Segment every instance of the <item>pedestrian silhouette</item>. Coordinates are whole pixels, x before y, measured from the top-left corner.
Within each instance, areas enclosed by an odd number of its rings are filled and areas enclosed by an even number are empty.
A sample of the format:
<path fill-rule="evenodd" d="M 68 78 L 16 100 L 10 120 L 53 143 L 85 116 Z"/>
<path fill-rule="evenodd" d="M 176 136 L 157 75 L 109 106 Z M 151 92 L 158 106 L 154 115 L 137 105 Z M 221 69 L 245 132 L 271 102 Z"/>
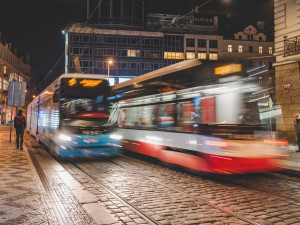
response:
<path fill-rule="evenodd" d="M 22 115 L 22 110 L 19 110 L 17 115 L 14 119 L 14 126 L 16 130 L 16 137 L 17 149 L 19 149 L 19 146 L 21 150 L 23 150 L 23 141 L 24 131 L 26 127 L 26 120 L 23 114 Z M 20 138 L 20 142 L 19 144 L 19 140 Z"/>
<path fill-rule="evenodd" d="M 297 138 L 298 149 L 297 152 L 300 152 L 300 114 L 296 113 L 298 114 L 295 114 L 295 120 L 294 125 Z"/>

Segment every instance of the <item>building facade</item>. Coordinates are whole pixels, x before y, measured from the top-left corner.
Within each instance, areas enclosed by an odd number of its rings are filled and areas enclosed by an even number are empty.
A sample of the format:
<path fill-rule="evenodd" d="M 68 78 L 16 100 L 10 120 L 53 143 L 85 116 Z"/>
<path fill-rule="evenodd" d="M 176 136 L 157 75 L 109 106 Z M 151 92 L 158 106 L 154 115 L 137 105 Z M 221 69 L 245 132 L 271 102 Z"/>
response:
<path fill-rule="evenodd" d="M 249 76 L 259 76 L 260 83 L 265 86 L 270 86 L 274 85 L 274 71 L 271 64 L 275 61 L 273 54 L 273 42 L 267 42 L 266 35 L 258 30 L 253 26 L 248 26 L 243 30 L 231 35 L 231 38 L 224 38 L 224 36 L 219 34 L 218 20 L 218 16 L 207 15 L 194 12 L 186 16 L 165 14 L 156 14 L 152 13 L 145 16 L 144 24 L 131 23 L 131 25 L 125 23 L 122 19 L 115 21 L 111 13 L 104 21 L 100 18 L 97 20 L 94 18 L 92 23 L 84 24 L 76 23 L 66 28 L 65 36 L 66 38 L 66 63 L 65 68 L 66 72 L 79 72 L 109 75 L 111 84 L 122 82 L 133 77 L 185 60 L 198 58 L 207 61 L 245 61 L 246 70 L 250 70 Z M 113 1 L 106 0 L 105 8 L 109 6 L 114 7 Z M 135 10 L 135 1 L 131 1 L 133 5 L 131 8 Z M 123 0 L 121 5 L 124 6 L 125 0 Z M 109 64 L 110 59 L 113 63 Z"/>
<path fill-rule="evenodd" d="M 274 64 L 275 70 L 276 95 L 277 103 L 281 106 L 282 116 L 277 117 L 277 130 L 279 133 L 279 137 L 287 139 L 292 143 L 296 143 L 296 137 L 294 127 L 295 114 L 300 112 L 300 73 L 299 69 L 300 53 L 300 0 L 274 0 L 274 7 L 275 41 L 275 49 L 276 63 Z"/>
<path fill-rule="evenodd" d="M 258 31 L 256 27 L 249 25 L 242 31 L 237 32 L 233 35 L 233 39 L 229 40 L 227 39 L 223 41 L 223 49 L 222 60 L 227 61 L 234 61 L 238 60 L 243 62 L 244 69 L 245 69 L 249 77 L 257 77 L 259 84 L 266 88 L 274 87 L 275 83 L 275 71 L 273 67 L 273 63 L 275 62 L 275 57 L 273 56 L 274 48 L 274 42 L 267 41 L 267 36 L 263 33 Z"/>
<path fill-rule="evenodd" d="M 11 106 L 8 106 L 7 99 L 8 101 L 8 95 L 9 81 L 18 81 L 27 82 L 27 86 L 29 84 L 30 76 L 29 78 L 30 72 L 30 67 L 26 61 L 29 61 L 29 59 L 24 59 L 24 57 L 18 58 L 15 50 L 14 54 L 11 48 L 11 44 L 9 43 L 4 44 L 0 42 L 0 112 L 1 110 L 0 116 L 0 120 L 1 124 L 5 124 L 10 121 L 11 115 Z M 16 115 L 16 109 L 14 106 L 13 112 L 13 116 Z"/>

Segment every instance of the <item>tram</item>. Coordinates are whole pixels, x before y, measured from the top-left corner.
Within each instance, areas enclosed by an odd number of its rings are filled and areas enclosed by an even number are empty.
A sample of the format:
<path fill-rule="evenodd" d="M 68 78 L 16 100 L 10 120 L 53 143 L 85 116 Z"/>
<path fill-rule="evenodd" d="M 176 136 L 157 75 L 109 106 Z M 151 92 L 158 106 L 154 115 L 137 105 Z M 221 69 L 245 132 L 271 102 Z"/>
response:
<path fill-rule="evenodd" d="M 198 59 L 178 63 L 141 76 L 112 87 L 112 95 L 110 99 L 112 107 L 111 120 L 116 122 L 119 128 L 117 134 L 122 141 L 123 149 L 157 158 L 162 161 L 194 170 L 223 174 L 235 174 L 281 170 L 278 159 L 286 156 L 280 153 L 280 147 L 289 144 L 283 140 L 275 140 L 270 137 L 269 126 L 262 121 L 260 117 L 259 101 L 265 97 L 266 91 L 259 86 L 257 80 L 244 74 L 240 64 L 229 65 L 203 64 Z M 230 75 L 218 75 L 223 70 Z"/>
<path fill-rule="evenodd" d="M 26 128 L 29 133 L 49 148 L 51 154 L 59 158 L 75 158 L 80 157 L 111 156 L 119 154 L 119 140 L 115 139 L 113 134 L 114 126 L 108 124 L 109 114 L 107 110 L 107 98 L 110 94 L 110 87 L 105 76 L 100 75 L 78 74 L 64 74 L 59 77 L 29 104 L 27 110 L 27 124 Z"/>

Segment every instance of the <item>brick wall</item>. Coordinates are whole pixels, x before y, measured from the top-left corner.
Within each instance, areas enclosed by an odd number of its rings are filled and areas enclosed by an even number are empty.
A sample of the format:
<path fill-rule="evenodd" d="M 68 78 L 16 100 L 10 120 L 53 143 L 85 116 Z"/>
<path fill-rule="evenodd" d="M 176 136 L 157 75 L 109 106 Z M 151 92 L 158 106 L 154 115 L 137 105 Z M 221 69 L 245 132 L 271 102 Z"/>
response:
<path fill-rule="evenodd" d="M 300 78 L 299 63 L 292 63 L 275 67 L 275 79 L 276 103 L 281 106 L 282 115 L 276 118 L 276 128 L 278 132 L 278 137 L 289 140 L 290 144 L 296 144 L 296 138 L 294 128 L 294 123 L 295 117 L 293 116 L 297 113 L 300 113 Z M 287 92 L 283 87 L 284 84 L 290 84 L 291 82 L 294 87 Z"/>

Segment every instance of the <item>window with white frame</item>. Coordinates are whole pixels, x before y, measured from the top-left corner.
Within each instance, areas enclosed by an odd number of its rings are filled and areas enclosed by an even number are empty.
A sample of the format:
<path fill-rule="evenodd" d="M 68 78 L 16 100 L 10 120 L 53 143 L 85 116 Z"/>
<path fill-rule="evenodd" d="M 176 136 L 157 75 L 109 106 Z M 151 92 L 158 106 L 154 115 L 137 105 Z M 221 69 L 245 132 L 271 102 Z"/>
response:
<path fill-rule="evenodd" d="M 207 55 L 206 52 L 199 52 L 198 55 L 198 59 L 206 60 L 207 59 Z"/>
<path fill-rule="evenodd" d="M 273 47 L 269 47 L 269 54 L 272 55 L 273 53 Z"/>
<path fill-rule="evenodd" d="M 209 60 L 218 60 L 218 54 L 216 53 L 209 53 Z"/>
<path fill-rule="evenodd" d="M 263 52 L 263 47 L 261 46 L 259 46 L 259 54 L 262 54 Z"/>
<path fill-rule="evenodd" d="M 186 59 L 195 59 L 195 53 L 193 52 L 187 52 L 186 55 Z"/>
<path fill-rule="evenodd" d="M 244 46 L 240 45 L 238 47 L 238 52 L 241 53 L 243 52 L 243 47 Z"/>
<path fill-rule="evenodd" d="M 232 52 L 232 45 L 228 45 L 228 52 Z"/>

